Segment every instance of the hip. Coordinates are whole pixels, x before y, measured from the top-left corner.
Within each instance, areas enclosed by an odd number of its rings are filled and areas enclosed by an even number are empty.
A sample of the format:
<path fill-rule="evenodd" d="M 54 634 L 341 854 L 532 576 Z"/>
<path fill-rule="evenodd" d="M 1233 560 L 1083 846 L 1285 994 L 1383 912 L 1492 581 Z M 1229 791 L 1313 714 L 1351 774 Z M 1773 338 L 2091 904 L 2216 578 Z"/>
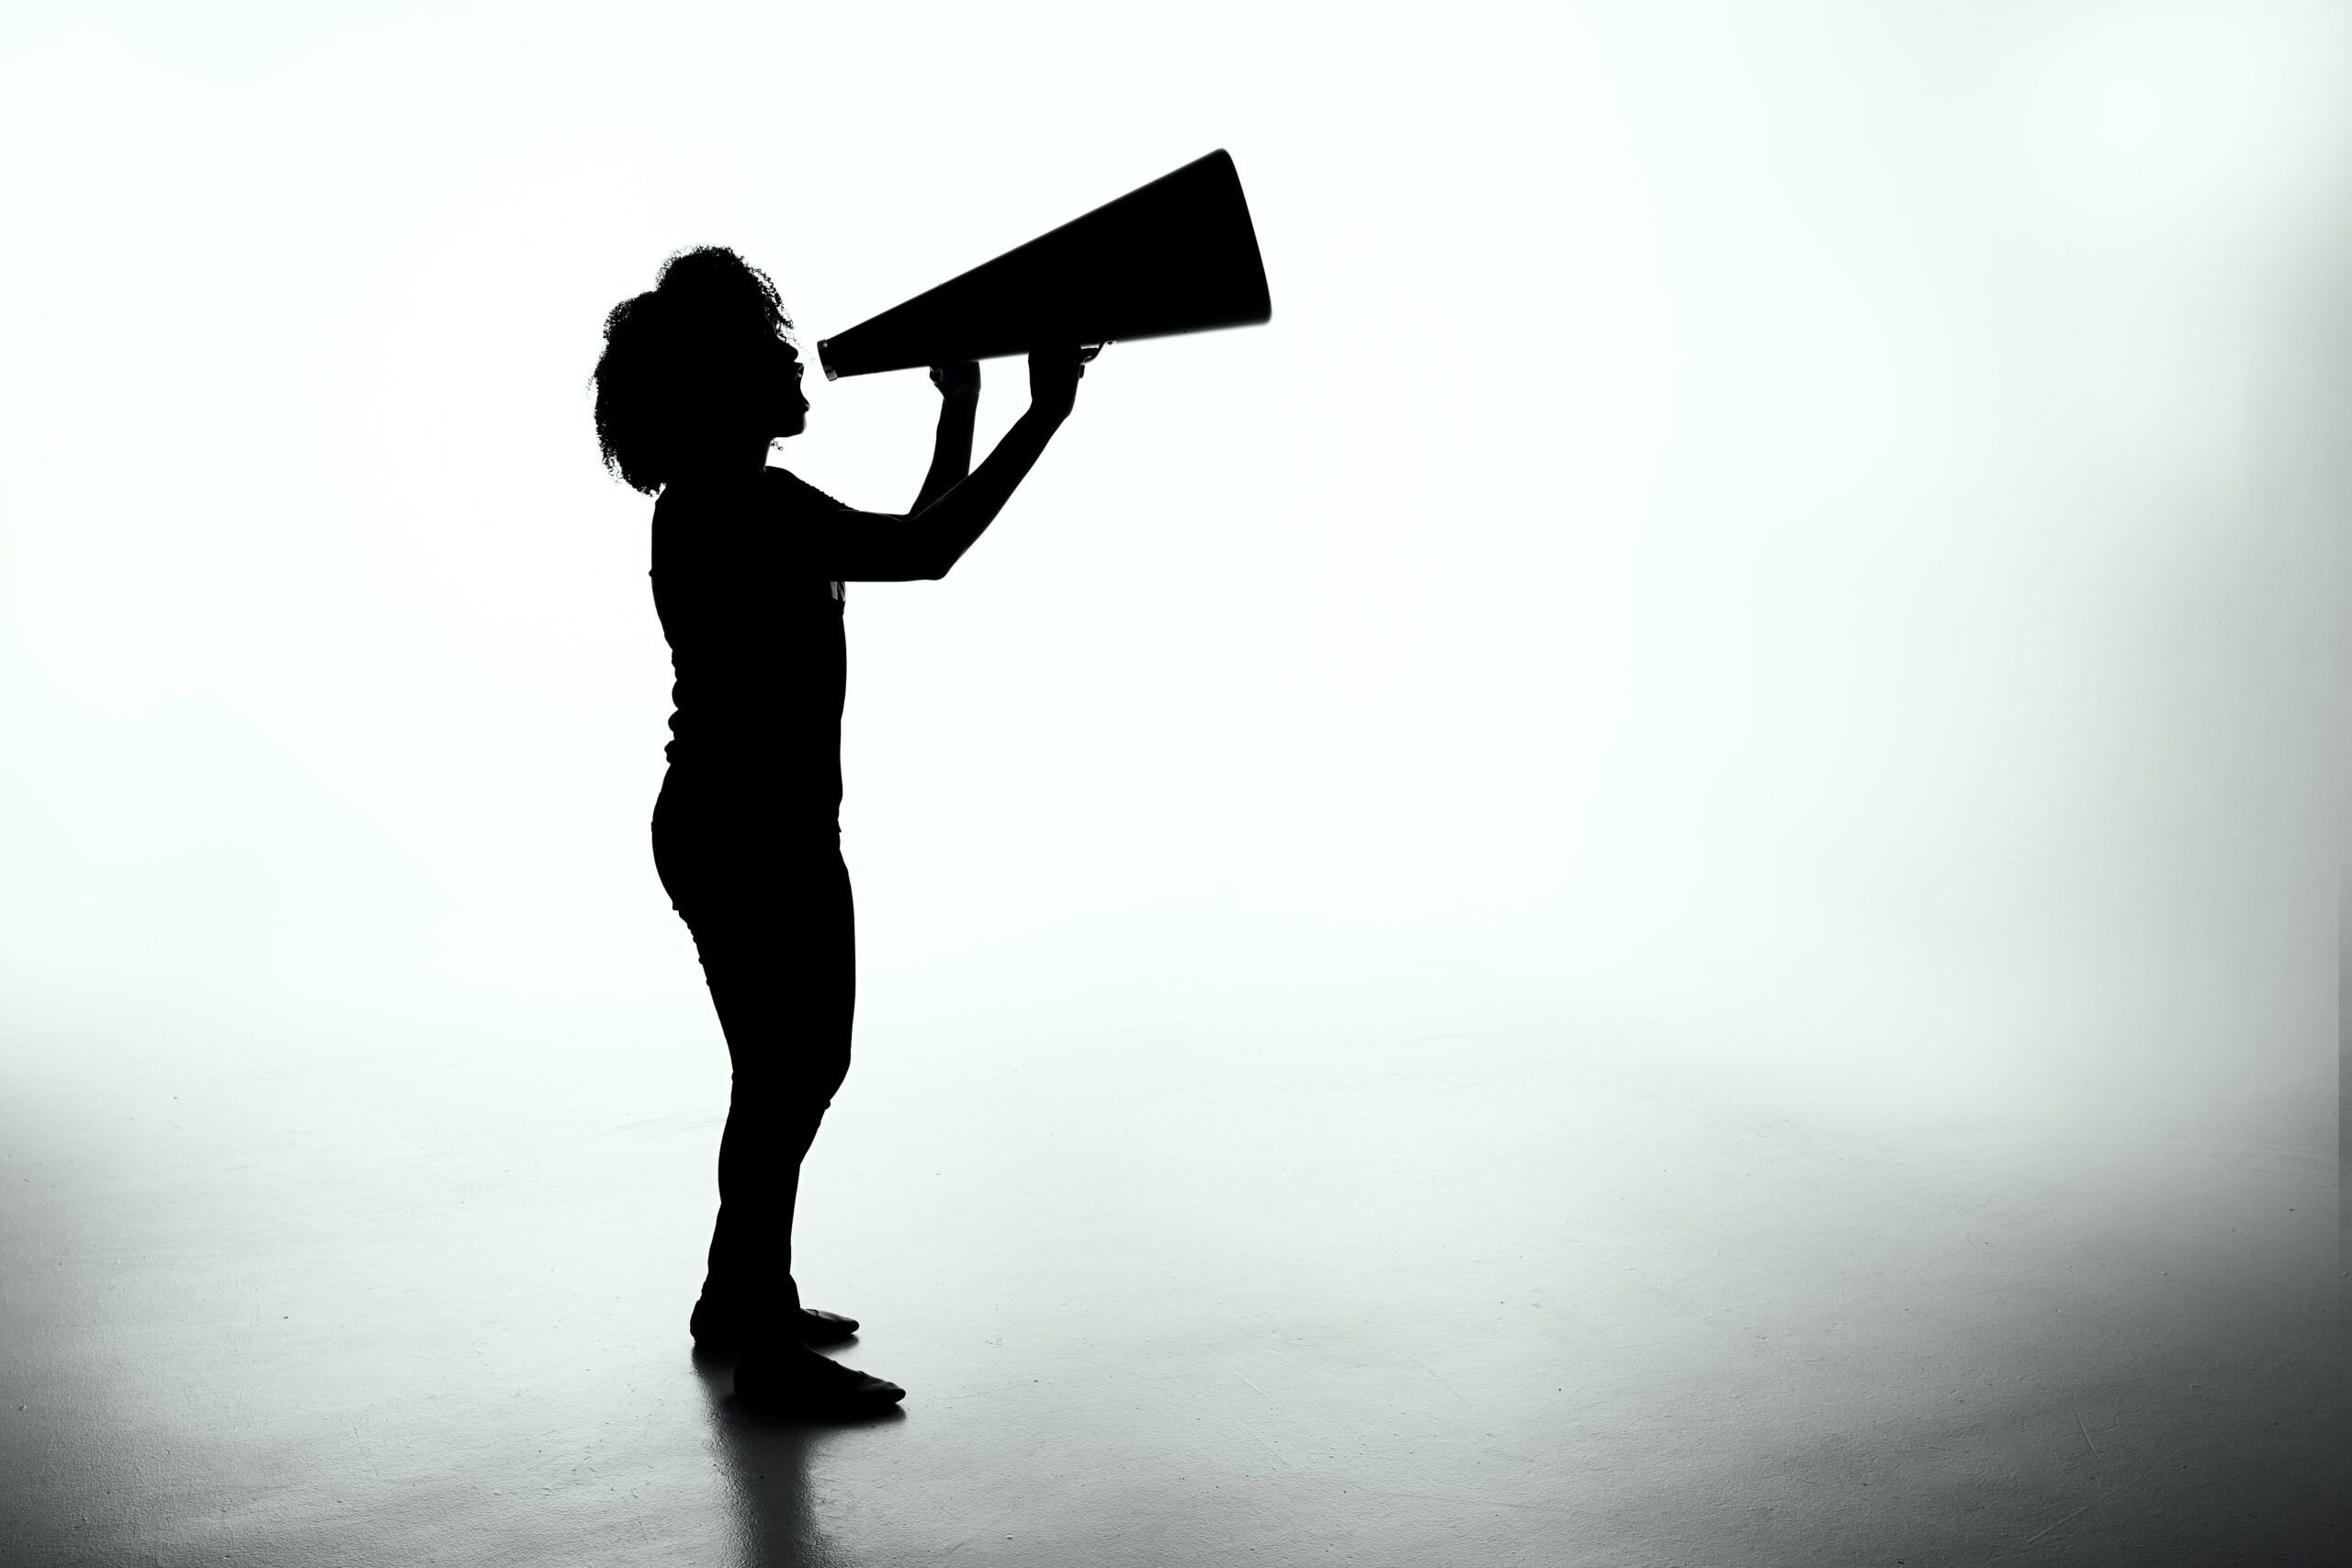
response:
<path fill-rule="evenodd" d="M 650 839 L 657 872 L 674 906 L 683 910 L 718 897 L 732 903 L 763 886 L 776 895 L 825 888 L 846 879 L 835 803 L 789 797 L 775 791 L 691 785 L 672 775 L 658 796 L 650 824 Z"/>

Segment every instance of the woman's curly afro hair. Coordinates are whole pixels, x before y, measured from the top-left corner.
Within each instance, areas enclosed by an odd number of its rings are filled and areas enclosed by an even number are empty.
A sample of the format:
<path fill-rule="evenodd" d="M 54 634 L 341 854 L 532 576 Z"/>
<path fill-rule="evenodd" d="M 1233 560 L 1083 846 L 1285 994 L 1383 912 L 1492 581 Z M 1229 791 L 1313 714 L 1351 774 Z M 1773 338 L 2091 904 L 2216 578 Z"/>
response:
<path fill-rule="evenodd" d="M 792 343 L 792 324 L 769 277 L 729 248 L 706 246 L 680 252 L 664 262 L 653 289 L 623 301 L 609 312 L 604 325 L 605 345 L 594 373 L 595 427 L 605 468 L 639 492 L 654 493 L 672 477 L 673 461 L 689 438 L 724 421 L 747 399 L 760 396 L 754 379 L 763 373 L 755 350 L 775 342 Z"/>

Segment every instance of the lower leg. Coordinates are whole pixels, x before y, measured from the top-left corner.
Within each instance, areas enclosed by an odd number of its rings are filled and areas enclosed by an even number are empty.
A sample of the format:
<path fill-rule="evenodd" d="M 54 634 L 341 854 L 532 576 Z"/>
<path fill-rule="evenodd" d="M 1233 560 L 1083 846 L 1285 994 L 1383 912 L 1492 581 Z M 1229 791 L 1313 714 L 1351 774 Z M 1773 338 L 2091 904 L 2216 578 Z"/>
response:
<path fill-rule="evenodd" d="M 722 1139 L 718 1165 L 719 1207 L 707 1256 L 704 1299 L 725 1301 L 738 1309 L 789 1314 L 800 1307 L 792 1272 L 792 1239 L 799 1168 L 817 1129 L 817 1118 L 771 1110 L 763 1096 L 746 1093 L 739 1083 Z"/>

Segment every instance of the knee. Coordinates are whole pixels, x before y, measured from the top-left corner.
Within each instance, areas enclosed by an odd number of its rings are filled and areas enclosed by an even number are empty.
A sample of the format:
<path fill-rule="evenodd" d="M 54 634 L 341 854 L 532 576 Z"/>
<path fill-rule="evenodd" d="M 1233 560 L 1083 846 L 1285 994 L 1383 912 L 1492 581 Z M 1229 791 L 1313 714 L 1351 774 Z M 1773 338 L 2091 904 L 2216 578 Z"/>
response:
<path fill-rule="evenodd" d="M 756 1105 L 779 1117 L 790 1115 L 804 1106 L 811 1116 L 820 1115 L 845 1079 L 848 1063 L 845 1053 L 836 1060 L 803 1061 L 783 1064 L 737 1065 L 732 1075 L 732 1100 L 738 1105 Z"/>

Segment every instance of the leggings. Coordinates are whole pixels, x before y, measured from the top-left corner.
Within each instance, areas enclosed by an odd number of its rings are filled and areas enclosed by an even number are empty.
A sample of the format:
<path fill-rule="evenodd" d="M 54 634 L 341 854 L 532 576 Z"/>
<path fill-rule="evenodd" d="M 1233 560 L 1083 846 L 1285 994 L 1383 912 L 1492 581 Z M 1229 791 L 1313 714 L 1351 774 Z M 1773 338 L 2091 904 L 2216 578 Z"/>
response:
<path fill-rule="evenodd" d="M 729 1054 L 732 1072 L 730 1100 L 718 1163 L 718 1206 L 703 1295 L 743 1307 L 795 1310 L 801 1304 L 792 1272 L 791 1234 L 800 1165 L 848 1068 L 855 990 L 854 910 L 850 883 L 832 824 L 817 833 L 792 831 L 740 811 L 709 809 L 666 784 L 651 824 L 654 855 L 662 884 L 693 935 Z"/>

